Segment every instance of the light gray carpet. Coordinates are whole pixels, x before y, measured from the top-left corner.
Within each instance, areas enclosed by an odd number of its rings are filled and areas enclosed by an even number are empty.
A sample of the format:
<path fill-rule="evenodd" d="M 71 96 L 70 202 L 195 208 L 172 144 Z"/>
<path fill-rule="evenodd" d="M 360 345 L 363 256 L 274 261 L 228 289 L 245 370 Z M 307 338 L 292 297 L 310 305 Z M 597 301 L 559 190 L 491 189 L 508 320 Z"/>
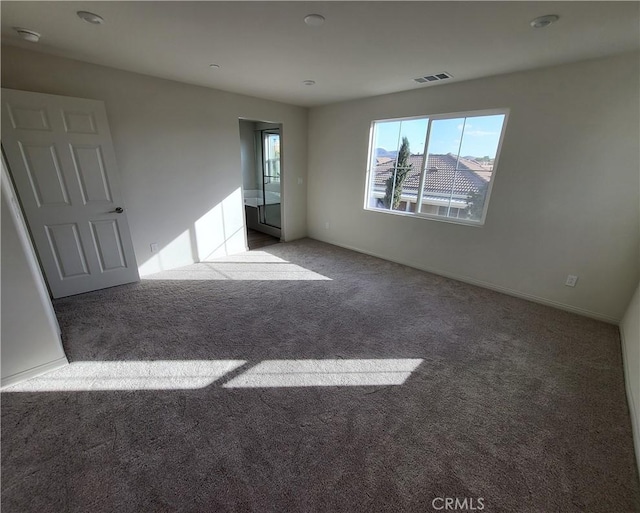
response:
<path fill-rule="evenodd" d="M 2 395 L 2 512 L 319 512 L 434 511 L 434 498 L 482 498 L 485 512 L 640 512 L 640 491 L 625 395 L 618 329 L 605 324 L 306 239 L 270 246 L 244 256 L 163 273 L 143 282 L 55 301 L 72 370 L 57 392 L 9 391 Z"/>

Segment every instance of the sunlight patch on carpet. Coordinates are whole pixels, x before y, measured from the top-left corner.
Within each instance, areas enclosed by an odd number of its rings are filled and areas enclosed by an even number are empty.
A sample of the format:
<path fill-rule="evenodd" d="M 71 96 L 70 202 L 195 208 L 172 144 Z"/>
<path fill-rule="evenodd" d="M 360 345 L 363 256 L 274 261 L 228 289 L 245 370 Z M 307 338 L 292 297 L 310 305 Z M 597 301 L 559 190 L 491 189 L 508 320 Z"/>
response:
<path fill-rule="evenodd" d="M 145 276 L 143 280 L 181 280 L 204 281 L 212 280 L 269 281 L 311 281 L 330 280 L 332 279 L 298 265 L 287 261 L 263 251 L 252 251 L 246 253 L 198 263 L 158 273 Z"/>
<path fill-rule="evenodd" d="M 4 388 L 2 392 L 46 392 L 148 390 L 195 389 L 206 387 L 230 372 L 245 364 L 242 360 L 188 360 L 184 361 L 149 361 L 73 362 L 62 368 L 24 382 Z"/>
<path fill-rule="evenodd" d="M 251 368 L 223 385 L 226 388 L 294 387 L 358 386 L 402 385 L 416 368 L 422 363 L 423 359 L 328 359 L 326 360 L 266 360 Z"/>

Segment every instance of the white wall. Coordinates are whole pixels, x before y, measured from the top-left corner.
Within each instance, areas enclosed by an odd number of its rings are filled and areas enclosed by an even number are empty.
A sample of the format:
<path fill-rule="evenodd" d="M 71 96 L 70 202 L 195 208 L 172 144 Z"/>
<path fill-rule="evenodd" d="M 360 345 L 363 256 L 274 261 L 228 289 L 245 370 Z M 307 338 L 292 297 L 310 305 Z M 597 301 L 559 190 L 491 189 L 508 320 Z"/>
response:
<path fill-rule="evenodd" d="M 640 471 L 640 284 L 639 284 L 620 325 L 622 340 L 623 356 L 625 367 L 625 372 L 628 401 L 631 415 L 636 453 L 636 461 Z"/>
<path fill-rule="evenodd" d="M 19 212 L 19 207 L 3 167 L 2 172 L 2 192 L 0 202 L 1 230 L 1 272 L 2 294 L 1 329 L 1 385 L 5 386 L 67 364 L 59 334 L 59 328 L 38 265 L 34 258 L 24 223 Z"/>
<path fill-rule="evenodd" d="M 243 179 L 243 186 L 245 190 L 258 190 L 256 165 L 255 130 L 255 122 L 251 121 L 241 120 L 239 125 L 241 152 L 241 164 Z"/>
<path fill-rule="evenodd" d="M 639 277 L 639 138 L 639 54 L 628 55 L 459 83 L 432 86 L 406 92 L 312 108 L 309 119 L 309 236 L 421 268 L 540 301 L 613 322 L 620 321 Z M 497 108 L 510 107 L 510 115 L 485 226 L 472 227 L 363 210 L 370 124 L 375 119 Z M 580 276 L 575 289 L 563 285 L 568 273 Z"/>
<path fill-rule="evenodd" d="M 239 118 L 267 120 L 282 123 L 286 149 L 283 167 L 283 236 L 287 241 L 306 236 L 307 109 L 299 107 L 155 78 L 2 45 L 2 86 L 13 89 L 104 100 L 113 138 L 136 256 L 142 274 L 191 263 L 209 257 L 245 250 L 243 203 L 241 195 L 242 178 L 240 158 Z M 151 254 L 150 243 L 159 243 L 160 253 Z"/>

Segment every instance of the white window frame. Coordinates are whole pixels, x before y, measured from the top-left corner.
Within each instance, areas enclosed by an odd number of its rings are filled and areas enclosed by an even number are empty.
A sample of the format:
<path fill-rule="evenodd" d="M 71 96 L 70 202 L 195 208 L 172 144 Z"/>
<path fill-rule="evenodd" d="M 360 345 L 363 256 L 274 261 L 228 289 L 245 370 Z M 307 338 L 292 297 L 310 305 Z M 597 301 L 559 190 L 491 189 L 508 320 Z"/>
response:
<path fill-rule="evenodd" d="M 370 127 L 368 155 L 368 164 L 366 172 L 364 203 L 364 207 L 366 211 L 439 221 L 477 227 L 482 227 L 485 222 L 491 195 L 501 154 L 503 141 L 510 112 L 509 108 L 490 109 L 437 114 L 433 115 L 426 114 L 415 116 L 372 120 Z M 427 170 L 425 170 L 425 161 L 428 156 L 428 146 L 432 122 L 436 120 L 480 117 L 493 115 L 505 115 L 496 151 L 491 178 L 488 185 L 481 220 L 476 220 L 454 218 L 419 212 L 424 190 L 424 182 Z M 375 162 L 374 147 L 376 140 L 376 124 L 380 123 L 417 120 L 415 119 L 428 119 L 424 149 L 424 154 L 416 203 L 416 212 L 375 208 L 369 206 L 372 183 L 371 182 L 374 178 Z"/>

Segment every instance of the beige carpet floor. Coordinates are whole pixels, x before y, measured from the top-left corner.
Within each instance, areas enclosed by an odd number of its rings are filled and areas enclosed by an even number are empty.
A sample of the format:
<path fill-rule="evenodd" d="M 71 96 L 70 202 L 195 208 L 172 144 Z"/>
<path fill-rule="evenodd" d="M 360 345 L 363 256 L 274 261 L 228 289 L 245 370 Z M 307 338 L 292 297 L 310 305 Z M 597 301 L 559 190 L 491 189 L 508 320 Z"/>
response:
<path fill-rule="evenodd" d="M 613 326 L 307 239 L 267 247 L 242 255 L 165 272 L 134 284 L 57 300 L 55 304 L 71 366 L 2 394 L 2 513 L 45 512 L 440 512 L 446 497 L 487 512 L 627 513 L 640 511 L 640 491 L 625 393 L 618 329 Z"/>

